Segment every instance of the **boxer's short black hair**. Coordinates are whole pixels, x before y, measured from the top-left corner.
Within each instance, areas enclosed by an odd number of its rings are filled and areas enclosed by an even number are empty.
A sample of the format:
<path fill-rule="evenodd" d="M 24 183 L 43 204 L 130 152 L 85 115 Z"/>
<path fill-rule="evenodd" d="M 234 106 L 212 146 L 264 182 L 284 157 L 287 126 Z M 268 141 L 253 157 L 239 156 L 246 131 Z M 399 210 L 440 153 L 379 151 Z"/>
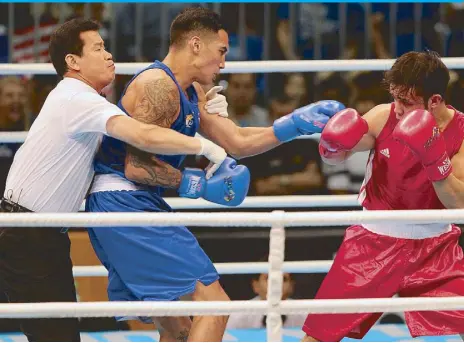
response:
<path fill-rule="evenodd" d="M 62 77 L 66 72 L 68 68 L 65 59 L 66 55 L 71 54 L 82 56 L 82 52 L 84 44 L 80 37 L 81 33 L 89 31 L 98 31 L 100 28 L 100 24 L 93 20 L 77 18 L 66 22 L 54 31 L 50 38 L 49 47 L 49 55 L 52 63 L 58 75 Z"/>
<path fill-rule="evenodd" d="M 392 87 L 398 90 L 401 95 L 406 96 L 413 91 L 418 96 L 422 97 L 426 104 L 431 96 L 435 94 L 440 94 L 444 99 L 450 79 L 449 70 L 440 58 L 439 54 L 433 51 L 426 51 L 424 52 L 409 52 L 404 54 L 397 59 L 390 70 L 385 73 L 384 83 L 388 88 Z"/>
<path fill-rule="evenodd" d="M 176 16 L 171 25 L 170 32 L 170 46 L 179 45 L 183 43 L 187 35 L 193 32 L 207 32 L 216 33 L 223 29 L 219 15 L 213 11 L 202 7 L 191 7 L 185 9 Z"/>

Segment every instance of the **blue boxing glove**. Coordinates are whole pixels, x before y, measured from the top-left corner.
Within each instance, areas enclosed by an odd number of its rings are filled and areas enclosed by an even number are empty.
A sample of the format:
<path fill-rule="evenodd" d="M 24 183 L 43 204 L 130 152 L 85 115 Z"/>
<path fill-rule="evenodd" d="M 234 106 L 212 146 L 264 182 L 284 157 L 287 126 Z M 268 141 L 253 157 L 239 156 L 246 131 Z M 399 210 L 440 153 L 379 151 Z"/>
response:
<path fill-rule="evenodd" d="M 206 181 L 206 174 L 204 170 L 195 168 L 186 168 L 183 173 L 181 183 L 178 192 L 180 196 L 195 199 L 201 197 L 214 203 L 229 206 L 237 206 L 241 204 L 245 198 L 248 192 L 250 181 L 250 173 L 247 167 L 243 165 L 238 165 L 234 159 L 227 157 L 212 177 Z"/>
<path fill-rule="evenodd" d="M 321 133 L 325 125 L 332 116 L 345 108 L 343 104 L 337 101 L 329 100 L 324 100 L 297 109 L 291 113 L 276 120 L 273 125 L 274 133 L 277 138 L 282 142 L 287 142 L 292 140 L 301 135 L 310 135 L 314 133 Z"/>

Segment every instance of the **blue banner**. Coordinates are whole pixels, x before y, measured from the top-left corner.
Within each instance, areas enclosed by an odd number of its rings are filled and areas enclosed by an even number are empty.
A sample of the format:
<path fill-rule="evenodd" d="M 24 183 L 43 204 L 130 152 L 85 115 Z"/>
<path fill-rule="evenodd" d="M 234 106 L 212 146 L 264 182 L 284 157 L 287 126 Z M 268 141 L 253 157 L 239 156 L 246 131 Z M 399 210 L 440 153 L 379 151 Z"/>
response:
<path fill-rule="evenodd" d="M 369 342 L 385 342 L 402 341 L 429 342 L 451 342 L 462 341 L 459 335 L 428 337 L 421 337 L 413 339 L 410 335 L 406 325 L 385 324 L 374 326 L 362 341 Z M 160 339 L 157 331 L 116 331 L 114 332 L 103 332 L 81 333 L 82 342 L 156 342 Z M 223 342 L 266 342 L 266 329 L 238 329 L 236 330 L 227 330 Z M 283 342 L 299 342 L 304 334 L 299 328 L 289 329 L 283 329 Z M 28 341 L 23 334 L 0 334 L 0 342 L 13 342 Z M 360 342 L 360 340 L 348 339 L 344 339 L 343 342 Z"/>

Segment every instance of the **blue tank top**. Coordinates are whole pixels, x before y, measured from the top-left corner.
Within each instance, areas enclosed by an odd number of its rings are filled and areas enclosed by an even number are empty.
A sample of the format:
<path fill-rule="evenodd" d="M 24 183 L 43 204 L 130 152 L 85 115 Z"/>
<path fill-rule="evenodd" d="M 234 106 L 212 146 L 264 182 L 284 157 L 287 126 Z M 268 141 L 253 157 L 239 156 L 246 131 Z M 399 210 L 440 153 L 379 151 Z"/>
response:
<path fill-rule="evenodd" d="M 139 72 L 129 81 L 124 90 L 118 103 L 118 107 L 130 116 L 124 108 L 121 101 L 130 83 L 141 73 L 150 69 L 160 69 L 166 72 L 174 81 L 178 89 L 180 96 L 180 111 L 178 117 L 173 123 L 170 128 L 180 133 L 190 136 L 194 136 L 198 130 L 199 124 L 199 118 L 198 97 L 193 85 L 187 89 L 188 98 L 184 93 L 172 72 L 166 65 L 159 61 L 155 61 L 154 63 Z M 126 154 L 126 143 L 108 136 L 104 136 L 102 143 L 94 161 L 95 174 L 116 174 L 124 178 L 124 166 Z M 185 155 L 154 155 L 159 159 L 178 169 L 185 158 Z M 151 192 L 161 195 L 165 188 L 156 186 L 148 187 Z"/>

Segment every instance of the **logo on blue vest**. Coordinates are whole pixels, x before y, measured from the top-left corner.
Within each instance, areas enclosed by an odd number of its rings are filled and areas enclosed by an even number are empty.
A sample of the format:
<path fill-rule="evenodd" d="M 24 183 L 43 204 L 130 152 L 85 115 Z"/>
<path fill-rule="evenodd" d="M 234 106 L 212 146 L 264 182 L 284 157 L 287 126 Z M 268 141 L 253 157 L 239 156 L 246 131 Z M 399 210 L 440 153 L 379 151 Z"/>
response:
<path fill-rule="evenodd" d="M 187 128 L 189 128 L 193 125 L 194 121 L 194 115 L 192 114 L 188 114 L 186 117 L 185 124 Z"/>

